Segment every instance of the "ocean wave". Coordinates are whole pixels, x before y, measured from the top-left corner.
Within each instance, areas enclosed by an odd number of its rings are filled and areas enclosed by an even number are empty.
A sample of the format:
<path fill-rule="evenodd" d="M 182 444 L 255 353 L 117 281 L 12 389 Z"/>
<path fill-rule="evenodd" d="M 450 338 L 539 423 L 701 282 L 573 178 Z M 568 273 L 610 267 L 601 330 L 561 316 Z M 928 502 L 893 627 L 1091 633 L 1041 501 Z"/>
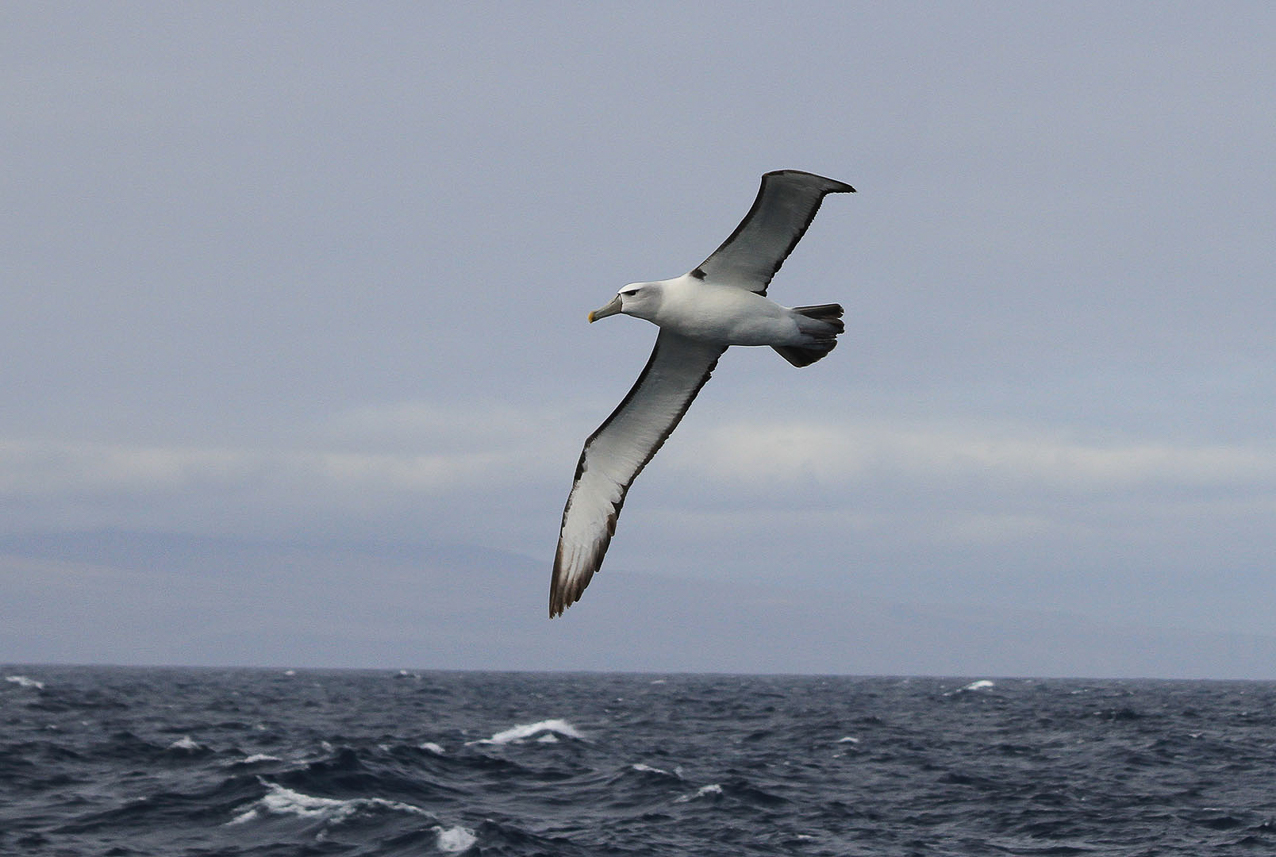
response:
<path fill-rule="evenodd" d="M 193 754 L 209 752 L 209 748 L 202 745 L 187 735 L 180 738 L 168 745 L 167 750 L 188 754 Z"/>
<path fill-rule="evenodd" d="M 93 745 L 91 752 L 98 759 L 114 759 L 124 762 L 144 760 L 157 760 L 183 751 L 171 749 L 162 744 L 150 741 L 128 730 L 123 730 L 112 733 Z"/>
<path fill-rule="evenodd" d="M 641 763 L 635 763 L 630 766 L 631 770 L 641 773 L 649 773 L 664 776 L 679 778 L 677 774 L 658 768 Z"/>
<path fill-rule="evenodd" d="M 675 799 L 674 803 L 686 803 L 698 799 L 709 797 L 719 797 L 723 795 L 723 789 L 721 785 L 715 783 L 701 787 L 692 795 L 683 795 Z"/>
<path fill-rule="evenodd" d="M 262 780 L 269 792 L 257 800 L 254 806 L 235 817 L 227 824 L 236 825 L 246 823 L 273 815 L 282 816 L 292 816 L 329 823 L 341 823 L 357 813 L 377 810 L 406 813 L 431 817 L 426 810 L 406 803 L 380 798 L 363 798 L 339 799 L 308 795 L 275 783 Z"/>
<path fill-rule="evenodd" d="M 943 695 L 948 696 L 969 692 L 984 691 L 994 688 L 994 681 L 984 679 L 974 681 L 962 687 L 946 693 Z"/>
<path fill-rule="evenodd" d="M 549 719 L 534 723 L 518 725 L 494 734 L 489 738 L 466 743 L 471 745 L 476 744 L 502 745 L 512 743 L 520 743 L 534 736 L 541 736 L 537 739 L 543 743 L 551 743 L 557 741 L 559 735 L 578 740 L 585 740 L 585 736 L 570 723 L 563 719 Z"/>
<path fill-rule="evenodd" d="M 250 765 L 269 762 L 281 762 L 284 760 L 278 756 L 262 753 L 256 753 L 235 761 L 231 764 Z"/>
<path fill-rule="evenodd" d="M 444 853 L 459 854 L 465 852 L 477 844 L 478 839 L 473 831 L 461 826 L 446 828 L 434 826 L 437 836 L 436 847 Z"/>
<path fill-rule="evenodd" d="M 39 690 L 45 687 L 44 683 L 38 680 L 22 675 L 10 675 L 5 678 L 6 682 L 14 683 L 20 687 Z"/>

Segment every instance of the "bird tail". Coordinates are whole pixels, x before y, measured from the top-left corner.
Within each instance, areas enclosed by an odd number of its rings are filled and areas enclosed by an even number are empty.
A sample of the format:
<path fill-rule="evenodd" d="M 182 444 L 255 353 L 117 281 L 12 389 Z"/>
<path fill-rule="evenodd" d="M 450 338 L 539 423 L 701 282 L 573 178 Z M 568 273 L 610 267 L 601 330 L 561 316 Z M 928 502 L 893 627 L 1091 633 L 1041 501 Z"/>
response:
<path fill-rule="evenodd" d="M 807 346 L 772 346 L 775 351 L 795 366 L 800 367 L 808 366 L 827 355 L 836 345 L 836 336 L 844 331 L 844 324 L 841 320 L 843 309 L 838 303 L 813 306 L 795 307 L 791 310 L 802 317 L 799 321 L 801 331 L 810 335 L 811 344 Z M 809 318 L 813 323 L 803 323 Z"/>

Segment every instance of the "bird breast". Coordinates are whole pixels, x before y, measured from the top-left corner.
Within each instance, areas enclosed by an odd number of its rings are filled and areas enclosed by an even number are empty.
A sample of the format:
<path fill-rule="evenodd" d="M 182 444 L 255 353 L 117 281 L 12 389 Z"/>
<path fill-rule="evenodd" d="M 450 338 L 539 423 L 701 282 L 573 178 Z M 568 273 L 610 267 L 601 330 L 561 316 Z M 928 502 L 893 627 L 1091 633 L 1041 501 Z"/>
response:
<path fill-rule="evenodd" d="M 691 278 L 681 278 L 666 283 L 659 311 L 653 321 L 660 326 L 694 339 L 728 345 L 782 345 L 801 341 L 802 337 L 789 310 L 760 295 L 732 286 L 721 285 L 695 280 L 680 282 Z"/>

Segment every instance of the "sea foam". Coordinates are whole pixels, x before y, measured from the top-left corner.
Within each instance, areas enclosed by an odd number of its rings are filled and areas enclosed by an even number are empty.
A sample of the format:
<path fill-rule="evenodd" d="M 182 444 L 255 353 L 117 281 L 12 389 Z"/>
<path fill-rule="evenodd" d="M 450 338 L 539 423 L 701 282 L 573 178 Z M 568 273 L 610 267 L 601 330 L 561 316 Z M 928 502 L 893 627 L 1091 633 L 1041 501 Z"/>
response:
<path fill-rule="evenodd" d="M 458 854 L 467 851 L 477 843 L 477 838 L 473 831 L 461 826 L 457 826 L 446 829 L 440 826 L 435 826 L 434 829 L 437 833 L 437 848 L 444 853 Z"/>
<path fill-rule="evenodd" d="M 707 797 L 716 796 L 720 796 L 724 793 L 720 784 L 710 784 L 699 788 L 694 795 L 683 795 L 675 799 L 674 803 L 686 803 L 692 800 Z"/>
<path fill-rule="evenodd" d="M 24 688 L 39 689 L 44 689 L 44 683 L 40 681 L 33 679 L 23 675 L 11 675 L 6 677 L 6 681 L 17 685 Z"/>
<path fill-rule="evenodd" d="M 945 696 L 949 696 L 962 693 L 988 690 L 994 687 L 994 681 L 984 679 L 975 681 L 955 690 L 945 693 Z"/>
<path fill-rule="evenodd" d="M 194 752 L 206 749 L 201 745 L 189 736 L 183 736 L 183 737 L 171 743 L 167 749 L 188 752 Z"/>
<path fill-rule="evenodd" d="M 278 762 L 283 760 L 280 757 L 268 754 L 258 753 L 246 757 L 238 762 L 242 764 L 255 764 L 265 762 Z"/>
<path fill-rule="evenodd" d="M 517 725 L 497 733 L 488 738 L 466 743 L 473 744 L 486 744 L 501 745 L 519 742 L 540 734 L 542 743 L 551 743 L 544 738 L 552 736 L 552 741 L 557 741 L 557 734 L 583 741 L 585 737 L 570 723 L 562 719 L 549 719 L 530 724 Z"/>
<path fill-rule="evenodd" d="M 263 781 L 270 791 L 257 801 L 257 805 L 232 819 L 228 824 L 241 824 L 270 815 L 289 815 L 334 823 L 342 821 L 361 810 L 382 809 L 428 816 L 426 811 L 406 803 L 378 798 L 336 799 L 307 795 L 277 784 Z"/>

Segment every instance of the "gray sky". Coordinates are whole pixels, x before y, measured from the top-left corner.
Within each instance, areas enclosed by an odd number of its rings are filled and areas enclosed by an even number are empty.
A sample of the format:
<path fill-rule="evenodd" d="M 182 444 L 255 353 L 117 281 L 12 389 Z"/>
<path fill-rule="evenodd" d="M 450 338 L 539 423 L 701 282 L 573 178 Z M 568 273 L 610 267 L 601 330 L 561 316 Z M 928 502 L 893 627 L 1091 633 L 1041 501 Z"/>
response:
<path fill-rule="evenodd" d="M 597 588 L 625 571 L 842 590 L 892 602 L 1057 610 L 1108 623 L 1272 635 L 1276 601 L 1276 277 L 1276 10 L 1268 4 L 781 4 L 5 4 L 0 8 L 1 208 L 0 538 L 92 530 L 302 541 L 474 545 L 543 560 L 545 590 L 560 516 L 582 441 L 622 397 L 645 362 L 655 330 L 637 319 L 584 320 L 626 282 L 679 275 L 701 260 L 736 226 L 767 169 L 802 168 L 855 184 L 858 195 L 831 197 L 770 290 L 782 304 L 843 303 L 848 330 L 832 357 L 799 371 L 768 350 L 732 349 L 680 428 L 634 487 Z"/>

